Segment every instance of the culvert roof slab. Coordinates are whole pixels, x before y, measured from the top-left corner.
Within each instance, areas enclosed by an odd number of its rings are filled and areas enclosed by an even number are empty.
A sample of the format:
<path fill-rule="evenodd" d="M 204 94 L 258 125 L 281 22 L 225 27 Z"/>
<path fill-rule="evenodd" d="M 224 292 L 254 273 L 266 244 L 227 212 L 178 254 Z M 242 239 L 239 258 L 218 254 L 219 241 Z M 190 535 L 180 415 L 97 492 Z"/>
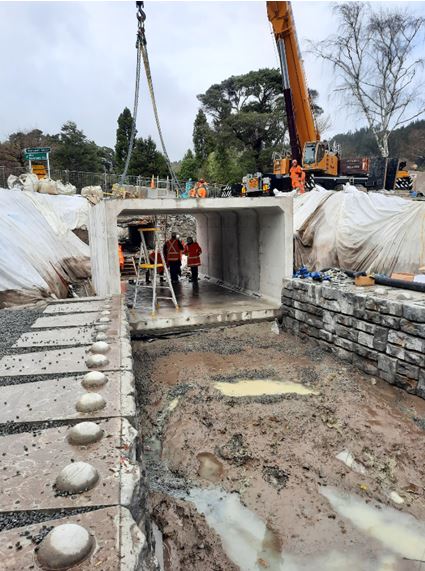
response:
<path fill-rule="evenodd" d="M 52 328 L 74 327 L 92 325 L 97 322 L 100 316 L 100 310 L 95 312 L 81 313 L 58 315 L 50 315 L 39 317 L 33 324 L 31 329 Z"/>
<path fill-rule="evenodd" d="M 0 360 L 0 375 L 13 377 L 18 376 L 41 375 L 68 373 L 87 373 L 92 369 L 104 371 L 111 371 L 120 369 L 120 343 L 112 343 L 109 351 L 104 357 L 104 363 L 100 362 L 95 366 L 90 366 L 90 359 L 93 357 L 100 357 L 100 355 L 89 353 L 89 346 L 68 348 L 26 353 L 7 355 Z"/>
<path fill-rule="evenodd" d="M 109 307 L 111 312 L 115 312 L 120 309 L 121 301 L 119 296 L 114 296 L 109 299 L 103 298 L 92 298 L 88 300 L 90 298 L 82 298 L 71 300 L 62 300 L 62 303 L 50 303 L 45 309 L 43 313 L 48 314 L 88 313 L 102 311 Z"/>
<path fill-rule="evenodd" d="M 22 384 L 5 385 L 0 387 L 0 425 L 8 422 L 23 423 L 39 422 L 57 420 L 87 420 L 101 418 L 116 417 L 122 415 L 128 417 L 134 415 L 133 407 L 130 407 L 132 400 L 127 402 L 134 390 L 132 375 L 126 372 L 118 371 L 114 372 L 106 372 L 107 381 L 104 385 L 93 387 L 90 391 L 100 394 L 104 399 L 106 404 L 103 408 L 89 412 L 79 412 L 76 408 L 76 403 L 83 395 L 89 393 L 82 384 L 83 375 L 66 377 Z"/>
<path fill-rule="evenodd" d="M 121 570 L 132 571 L 139 568 L 138 561 L 142 550 L 146 548 L 145 537 L 136 526 L 130 512 L 125 508 L 114 506 L 54 520 L 47 520 L 41 523 L 25 527 L 26 535 L 23 535 L 22 527 L 0 533 L 0 556 L 3 571 L 12 571 L 32 569 L 41 569 L 36 562 L 35 545 L 31 538 L 36 538 L 47 529 L 67 523 L 72 523 L 80 525 L 87 529 L 94 538 L 96 548 L 78 567 L 78 571 L 117 571 Z"/>
<path fill-rule="evenodd" d="M 87 446 L 74 445 L 69 443 L 67 439 L 68 426 L 61 426 L 45 430 L 11 435 L 0 438 L 0 453 L 2 457 L 2 468 L 0 472 L 0 486 L 2 490 L 0 497 L 0 512 L 11 512 L 83 507 L 84 506 L 102 506 L 119 504 L 121 496 L 121 423 L 121 419 L 108 419 L 99 422 L 105 434 L 102 439 Z M 84 462 L 94 467 L 100 477 L 91 489 L 70 495 L 59 494 L 54 486 L 57 477 L 66 466 Z"/>

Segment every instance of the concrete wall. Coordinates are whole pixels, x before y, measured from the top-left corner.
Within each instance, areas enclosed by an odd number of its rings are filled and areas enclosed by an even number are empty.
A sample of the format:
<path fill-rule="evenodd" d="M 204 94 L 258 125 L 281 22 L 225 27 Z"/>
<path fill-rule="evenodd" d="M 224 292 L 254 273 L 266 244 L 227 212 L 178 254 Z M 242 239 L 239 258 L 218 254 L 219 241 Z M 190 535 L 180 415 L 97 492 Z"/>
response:
<path fill-rule="evenodd" d="M 92 274 L 93 284 L 98 295 L 105 295 L 120 292 L 120 281 L 118 261 L 116 221 L 119 214 L 143 215 L 162 214 L 192 214 L 196 219 L 198 240 L 203 250 L 201 271 L 206 274 L 230 286 L 259 294 L 265 298 L 279 302 L 281 294 L 282 279 L 292 276 L 293 258 L 292 233 L 292 197 L 270 198 L 255 198 L 199 199 L 180 200 L 176 199 L 114 200 L 105 201 L 91 209 L 89 231 L 92 262 Z"/>
<path fill-rule="evenodd" d="M 297 334 L 302 334 L 315 338 L 323 348 L 330 350 L 342 359 L 348 361 L 367 373 L 381 378 L 389 383 L 425 399 L 425 316 L 424 293 L 408 292 L 393 288 L 364 288 L 347 285 L 343 289 L 333 285 L 311 283 L 298 279 L 284 280 L 282 296 L 283 327 Z"/>

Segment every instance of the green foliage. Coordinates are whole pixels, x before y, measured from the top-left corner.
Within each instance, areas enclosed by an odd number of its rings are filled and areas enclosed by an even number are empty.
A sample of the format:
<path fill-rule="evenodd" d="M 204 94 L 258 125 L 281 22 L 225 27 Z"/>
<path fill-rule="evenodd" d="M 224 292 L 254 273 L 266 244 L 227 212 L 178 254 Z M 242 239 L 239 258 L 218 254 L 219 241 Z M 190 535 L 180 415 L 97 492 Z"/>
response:
<path fill-rule="evenodd" d="M 249 172 L 270 172 L 272 168 L 272 156 L 274 152 L 283 152 L 287 150 L 287 134 L 286 113 L 284 105 L 281 74 L 279 70 L 265 68 L 242 75 L 230 77 L 219 84 L 212 85 L 205 93 L 197 97 L 203 105 L 195 120 L 193 136 L 195 152 L 200 164 L 200 172 L 211 179 L 220 182 L 236 182 Z M 316 90 L 310 90 L 310 96 L 314 113 L 319 116 L 323 111 L 315 101 L 319 95 Z M 206 114 L 211 118 L 212 126 L 208 124 Z"/>
<path fill-rule="evenodd" d="M 407 160 L 410 165 L 416 164 L 420 170 L 425 170 L 425 120 L 418 120 L 393 131 L 389 138 L 389 156 Z M 354 132 L 350 132 L 343 134 L 339 134 L 334 137 L 334 141 L 341 146 L 342 154 L 342 158 L 367 157 L 372 157 L 380 155 L 375 139 L 370 129 L 362 128 Z"/>
<path fill-rule="evenodd" d="M 208 123 L 207 118 L 202 109 L 199 110 L 195 119 L 193 131 L 193 141 L 196 159 L 201 165 L 212 151 L 214 146 L 212 131 Z"/>
<path fill-rule="evenodd" d="M 25 133 L 21 132 L 12 133 L 5 142 L 0 143 L 0 165 L 5 167 L 5 170 L 7 174 L 20 171 L 25 168 L 26 164 L 24 157 L 24 149 L 33 147 L 48 146 L 54 148 L 54 143 L 57 142 L 57 137 L 52 137 L 43 133 L 40 129 L 35 129 Z"/>
<path fill-rule="evenodd" d="M 115 161 L 116 170 L 118 173 L 122 173 L 124 169 L 125 163 L 127 157 L 131 133 L 133 123 L 133 119 L 130 111 L 126 106 L 118 118 L 118 127 L 116 132 Z"/>
<path fill-rule="evenodd" d="M 79 130 L 74 122 L 69 121 L 64 124 L 58 137 L 57 145 L 52 154 L 52 161 L 55 167 L 60 169 L 79 170 L 89 172 L 97 172 L 102 171 L 102 161 L 98 151 L 98 147 L 94 142 L 87 139 L 82 130 Z"/>
<path fill-rule="evenodd" d="M 153 175 L 161 177 L 166 177 L 168 174 L 168 169 L 166 161 L 164 157 L 157 149 L 156 144 L 150 136 L 146 139 L 140 138 L 136 139 L 131 158 L 128 173 L 129 175 L 144 176 L 149 177 Z"/>
<path fill-rule="evenodd" d="M 184 156 L 182 160 L 179 168 L 178 175 L 180 179 L 185 180 L 191 179 L 196 180 L 198 177 L 198 161 L 191 150 L 189 148 Z"/>

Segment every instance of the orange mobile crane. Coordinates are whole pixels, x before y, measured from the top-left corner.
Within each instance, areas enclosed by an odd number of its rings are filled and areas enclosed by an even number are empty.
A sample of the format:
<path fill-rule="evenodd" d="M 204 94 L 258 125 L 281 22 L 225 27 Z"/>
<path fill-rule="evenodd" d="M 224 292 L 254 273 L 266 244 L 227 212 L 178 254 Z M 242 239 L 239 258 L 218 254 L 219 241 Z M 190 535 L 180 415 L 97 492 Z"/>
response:
<path fill-rule="evenodd" d="M 338 151 L 331 149 L 327 141 L 321 141 L 312 109 L 297 38 L 291 2 L 285 1 L 267 1 L 268 18 L 272 25 L 278 52 L 282 76 L 283 90 L 292 158 L 296 159 L 305 171 L 307 176 L 307 186 L 312 187 L 316 182 L 329 189 L 350 181 L 371 188 L 385 188 L 392 189 L 396 186 L 409 189 L 411 181 L 408 171 L 400 170 L 399 159 L 365 158 L 341 160 Z M 280 157 L 274 159 L 273 174 L 274 184 L 280 178 L 288 178 L 290 163 L 290 157 Z"/>

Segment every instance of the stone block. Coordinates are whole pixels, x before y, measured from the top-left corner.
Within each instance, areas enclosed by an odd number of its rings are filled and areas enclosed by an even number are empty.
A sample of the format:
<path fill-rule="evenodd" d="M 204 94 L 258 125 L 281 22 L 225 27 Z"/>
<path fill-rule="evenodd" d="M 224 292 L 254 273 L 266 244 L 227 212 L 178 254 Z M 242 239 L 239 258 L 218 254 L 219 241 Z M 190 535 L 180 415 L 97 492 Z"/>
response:
<path fill-rule="evenodd" d="M 284 278 L 283 281 L 283 286 L 285 290 L 292 290 L 293 288 L 293 280 L 291 279 Z"/>
<path fill-rule="evenodd" d="M 333 335 L 331 332 L 324 330 L 326 329 L 322 329 L 320 330 L 319 331 L 319 338 L 324 340 L 330 343 L 332 343 L 333 339 Z"/>
<path fill-rule="evenodd" d="M 359 320 L 354 318 L 353 323 L 354 327 L 359 330 L 372 335 L 374 334 L 376 326 L 375 324 L 364 321 Z"/>
<path fill-rule="evenodd" d="M 352 341 L 340 337 L 336 337 L 335 339 L 334 337 L 334 345 L 335 345 L 344 349 L 347 351 L 353 351 L 354 349 L 354 345 Z"/>
<path fill-rule="evenodd" d="M 324 299 L 322 303 L 322 308 L 328 310 L 335 311 L 333 312 L 338 312 L 340 311 L 340 307 L 338 302 L 336 300 L 332 300 Z"/>
<path fill-rule="evenodd" d="M 332 352 L 340 359 L 351 363 L 353 358 L 353 353 L 342 348 L 334 345 L 332 345 L 331 348 Z"/>
<path fill-rule="evenodd" d="M 388 337 L 388 342 L 397 345 L 404 347 L 406 343 L 406 334 L 403 333 L 399 331 L 389 330 Z"/>
<path fill-rule="evenodd" d="M 362 331 L 359 331 L 358 338 L 358 343 L 362 345 L 364 345 L 370 348 L 374 348 L 374 339 L 373 335 L 368 334 Z"/>
<path fill-rule="evenodd" d="M 390 374 L 396 374 L 397 363 L 397 359 L 394 358 L 383 354 L 379 354 L 378 357 L 378 368 L 383 371 Z"/>
<path fill-rule="evenodd" d="M 416 365 L 420 368 L 424 368 L 425 370 L 425 354 L 423 353 L 418 353 L 406 349 L 405 352 L 404 360 L 409 363 Z"/>
<path fill-rule="evenodd" d="M 421 369 L 419 373 L 419 378 L 416 391 L 416 394 L 422 398 L 425 398 L 425 369 Z"/>
<path fill-rule="evenodd" d="M 414 394 L 418 391 L 417 390 L 418 381 L 405 376 L 400 374 L 396 374 L 395 376 L 394 383 L 396 386 L 404 390 L 409 393 Z"/>
<path fill-rule="evenodd" d="M 383 371 L 378 368 L 378 372 L 379 378 L 380 378 L 391 384 L 394 384 L 395 377 L 395 373 L 388 373 L 384 371 Z"/>
<path fill-rule="evenodd" d="M 371 361 L 377 361 L 378 359 L 378 355 L 379 355 L 378 351 L 373 350 L 366 347 L 365 346 L 356 344 L 354 348 L 354 352 L 360 356 L 365 358 Z"/>
<path fill-rule="evenodd" d="M 382 315 L 381 313 L 379 324 L 389 328 L 395 329 L 399 329 L 400 325 L 400 318 L 389 315 Z"/>
<path fill-rule="evenodd" d="M 405 319 L 400 319 L 400 328 L 402 331 L 414 336 L 425 338 L 425 323 L 416 323 L 409 321 Z"/>
<path fill-rule="evenodd" d="M 399 360 L 397 363 L 397 373 L 398 373 L 405 376 L 409 378 L 409 379 L 416 380 L 419 378 L 419 367 Z"/>
<path fill-rule="evenodd" d="M 378 369 L 375 362 L 355 354 L 353 356 L 353 365 L 370 375 L 378 375 L 379 370 Z"/>
<path fill-rule="evenodd" d="M 304 311 L 305 311 L 314 315 L 321 316 L 323 315 L 323 309 L 312 304 L 307 303 L 294 300 L 293 303 L 294 308 Z"/>
<path fill-rule="evenodd" d="M 323 285 L 321 289 L 321 294 L 324 299 L 329 300 L 336 300 L 338 297 L 338 289 L 332 286 L 328 285 Z"/>
<path fill-rule="evenodd" d="M 405 358 L 405 350 L 402 346 L 388 344 L 386 348 L 386 353 L 389 355 L 398 359 L 404 360 Z"/>
<path fill-rule="evenodd" d="M 420 323 L 425 323 L 425 305 L 420 305 L 412 304 L 410 305 L 404 304 L 403 309 L 403 317 L 408 320 Z"/>
<path fill-rule="evenodd" d="M 387 299 L 381 302 L 379 306 L 379 312 L 385 314 L 389 314 L 396 317 L 401 317 L 403 310 L 403 304 L 399 302 Z"/>
<path fill-rule="evenodd" d="M 374 336 L 373 347 L 379 351 L 384 351 L 386 350 L 388 335 L 388 329 L 384 328 L 385 327 L 376 326 Z"/>
<path fill-rule="evenodd" d="M 339 311 L 344 314 L 349 315 L 354 315 L 353 295 L 343 291 L 338 292 L 337 300 L 339 307 Z"/>
<path fill-rule="evenodd" d="M 346 327 L 352 327 L 354 322 L 355 321 L 353 317 L 341 314 L 335 315 L 335 319 L 336 323 L 340 324 Z"/>
<path fill-rule="evenodd" d="M 335 334 L 338 336 L 351 341 L 356 342 L 358 337 L 359 332 L 355 329 L 347 327 L 342 326 L 344 325 L 338 325 L 338 323 L 335 327 Z"/>

